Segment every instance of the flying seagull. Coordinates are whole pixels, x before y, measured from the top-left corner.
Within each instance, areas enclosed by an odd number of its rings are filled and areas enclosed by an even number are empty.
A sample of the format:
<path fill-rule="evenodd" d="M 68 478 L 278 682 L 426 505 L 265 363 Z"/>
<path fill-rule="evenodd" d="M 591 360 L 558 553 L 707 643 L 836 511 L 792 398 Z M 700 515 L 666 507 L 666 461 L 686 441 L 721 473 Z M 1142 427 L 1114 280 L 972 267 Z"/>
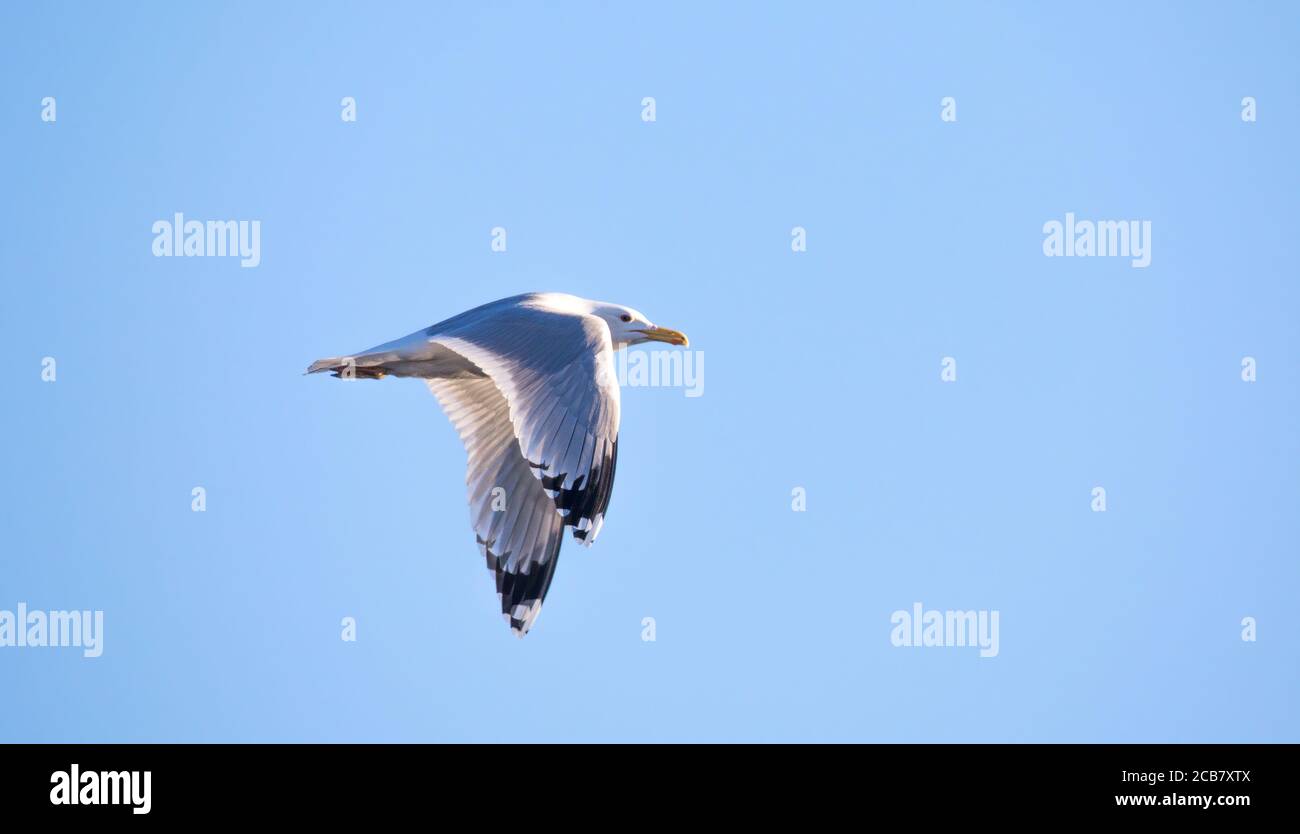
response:
<path fill-rule="evenodd" d="M 685 334 L 655 325 L 633 308 L 556 293 L 530 293 L 488 303 L 414 333 L 354 355 L 325 358 L 312 363 L 307 373 L 330 371 L 335 377 L 380 379 L 386 376 L 423 378 L 459 434 L 468 454 L 467 484 L 471 523 L 489 569 L 494 572 L 502 613 L 518 637 L 527 633 L 537 618 L 554 573 L 566 525 L 583 545 L 591 545 L 600 531 L 611 495 L 618 449 L 620 391 L 614 368 L 614 351 L 633 344 L 652 341 L 688 346 Z"/>

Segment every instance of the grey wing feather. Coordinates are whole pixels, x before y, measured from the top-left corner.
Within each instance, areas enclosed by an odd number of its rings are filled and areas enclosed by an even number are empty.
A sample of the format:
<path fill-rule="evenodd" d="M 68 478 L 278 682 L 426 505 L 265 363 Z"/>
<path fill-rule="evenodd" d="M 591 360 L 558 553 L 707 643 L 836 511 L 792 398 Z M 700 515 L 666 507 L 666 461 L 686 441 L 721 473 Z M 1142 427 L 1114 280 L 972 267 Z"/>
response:
<path fill-rule="evenodd" d="M 430 328 L 429 339 L 460 354 L 489 376 L 508 404 L 509 418 L 524 458 L 565 524 L 573 528 L 574 537 L 590 545 L 599 533 L 610 499 L 616 465 L 620 402 L 608 327 L 595 316 L 562 313 L 530 307 L 526 300 L 479 310 L 477 314 Z"/>
<path fill-rule="evenodd" d="M 428 385 L 460 435 L 468 454 L 467 483 L 471 520 L 480 549 L 496 581 L 502 612 L 513 630 L 521 636 L 532 628 L 553 578 L 563 537 L 563 520 L 553 511 L 553 504 L 519 452 L 505 400 L 493 382 L 484 376 L 426 380 Z"/>

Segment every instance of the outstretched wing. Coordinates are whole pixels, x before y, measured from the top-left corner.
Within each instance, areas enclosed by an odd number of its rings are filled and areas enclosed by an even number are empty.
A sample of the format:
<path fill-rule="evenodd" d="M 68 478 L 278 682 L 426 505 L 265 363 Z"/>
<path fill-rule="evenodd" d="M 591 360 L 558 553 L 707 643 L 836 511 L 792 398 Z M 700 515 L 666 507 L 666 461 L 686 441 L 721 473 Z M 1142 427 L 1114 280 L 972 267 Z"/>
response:
<path fill-rule="evenodd" d="M 619 419 L 619 389 L 613 365 L 613 350 L 608 327 L 598 317 L 535 307 L 525 300 L 508 307 L 492 309 L 480 316 L 430 329 L 429 339 L 462 355 L 489 376 L 505 400 L 513 432 L 528 467 L 578 541 L 591 545 L 599 532 L 610 500 L 616 463 Z"/>
<path fill-rule="evenodd" d="M 502 612 L 512 628 L 521 638 L 533 626 L 554 574 L 563 537 L 563 522 L 518 448 L 506 400 L 489 377 L 467 375 L 426 381 L 459 434 L 468 454 L 467 483 L 471 522 L 489 569 L 494 573 Z"/>

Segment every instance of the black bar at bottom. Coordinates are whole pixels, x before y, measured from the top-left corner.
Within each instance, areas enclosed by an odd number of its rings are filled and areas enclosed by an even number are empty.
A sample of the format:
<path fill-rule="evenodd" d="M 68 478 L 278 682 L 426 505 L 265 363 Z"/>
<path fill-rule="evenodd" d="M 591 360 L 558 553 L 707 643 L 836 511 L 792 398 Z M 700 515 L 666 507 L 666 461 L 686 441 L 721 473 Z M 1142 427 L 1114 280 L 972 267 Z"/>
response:
<path fill-rule="evenodd" d="M 697 806 L 703 811 L 746 810 L 746 814 L 784 804 L 821 815 L 845 807 L 872 814 L 887 811 L 958 817 L 975 811 L 1009 817 L 1057 815 L 1180 821 L 1194 815 L 1226 823 L 1258 810 L 1285 813 L 1296 773 L 1296 748 L 1289 745 L 1006 745 L 684 746 L 194 745 L 170 745 L 7 745 L 0 760 L 0 808 L 49 819 L 86 822 L 105 819 L 238 820 L 278 816 L 336 821 L 405 811 L 487 813 L 490 821 L 529 825 L 535 816 L 557 821 L 616 802 L 637 819 Z"/>

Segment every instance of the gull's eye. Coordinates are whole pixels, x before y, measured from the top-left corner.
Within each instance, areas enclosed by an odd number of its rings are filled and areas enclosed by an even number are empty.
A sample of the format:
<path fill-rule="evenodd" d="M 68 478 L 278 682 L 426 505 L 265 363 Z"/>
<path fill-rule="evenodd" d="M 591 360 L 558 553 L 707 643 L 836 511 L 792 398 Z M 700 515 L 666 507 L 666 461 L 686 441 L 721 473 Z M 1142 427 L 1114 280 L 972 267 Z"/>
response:
<path fill-rule="evenodd" d="M 632 316 L 626 313 L 621 315 L 621 320 L 625 323 L 630 323 L 632 320 Z"/>

